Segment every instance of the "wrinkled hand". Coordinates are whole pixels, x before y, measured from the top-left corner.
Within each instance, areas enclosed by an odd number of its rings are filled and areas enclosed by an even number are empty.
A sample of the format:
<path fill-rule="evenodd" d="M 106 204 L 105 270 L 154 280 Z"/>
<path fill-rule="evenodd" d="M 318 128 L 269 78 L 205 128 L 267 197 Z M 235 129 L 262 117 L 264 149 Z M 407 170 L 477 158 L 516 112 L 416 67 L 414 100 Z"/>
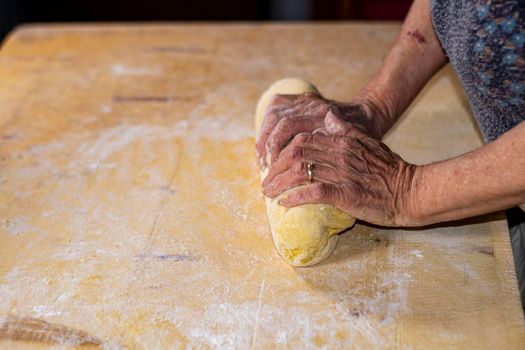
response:
<path fill-rule="evenodd" d="M 375 112 L 374 108 L 369 107 L 363 103 L 344 103 L 328 100 L 316 94 L 307 93 L 298 95 L 275 95 L 266 113 L 257 141 L 256 148 L 261 168 L 266 168 L 268 157 L 271 164 L 276 161 L 280 153 L 284 148 L 297 134 L 305 132 L 311 133 L 320 128 L 329 127 L 333 129 L 343 128 L 349 121 L 357 129 L 363 133 L 375 138 L 382 138 L 379 126 L 381 119 Z M 329 122 L 333 125 L 327 125 L 326 117 L 329 113 L 332 117 Z"/>
<path fill-rule="evenodd" d="M 407 163 L 380 141 L 370 137 L 358 130 L 351 123 L 346 123 L 344 127 L 327 128 L 318 133 L 301 133 L 294 138 L 271 167 L 267 176 L 263 182 L 263 191 L 265 195 L 273 198 L 285 191 L 301 185 L 306 185 L 292 191 L 280 200 L 281 206 L 290 207 L 310 203 L 330 204 L 362 220 L 379 225 L 396 226 L 402 225 L 406 220 L 408 195 L 416 167 Z M 313 182 L 308 184 L 307 163 L 313 163 Z M 327 122 L 333 121 L 335 117 L 330 115 Z"/>

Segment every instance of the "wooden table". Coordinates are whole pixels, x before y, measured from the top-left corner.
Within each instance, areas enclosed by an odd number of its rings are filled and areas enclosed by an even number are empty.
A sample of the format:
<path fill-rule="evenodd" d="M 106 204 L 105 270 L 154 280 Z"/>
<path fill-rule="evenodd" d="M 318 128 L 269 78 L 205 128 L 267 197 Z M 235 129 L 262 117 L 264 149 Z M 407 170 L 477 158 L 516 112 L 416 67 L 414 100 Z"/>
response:
<path fill-rule="evenodd" d="M 504 214 L 500 214 L 418 230 L 383 229 L 360 223 L 342 236 L 335 252 L 326 262 L 310 268 L 294 269 L 283 262 L 275 253 L 267 224 L 254 151 L 253 111 L 258 97 L 273 80 L 294 75 L 313 81 L 329 98 L 348 99 L 375 72 L 399 30 L 399 24 L 349 24 L 287 25 L 254 24 L 212 25 L 39 25 L 22 27 L 9 37 L 0 52 L 0 315 L 3 333 L 23 324 L 30 328 L 18 331 L 17 337 L 42 339 L 33 328 L 44 328 L 61 342 L 99 343 L 106 348 L 350 348 L 427 349 L 432 348 L 525 349 L 525 330 Z M 385 141 L 409 162 L 424 163 L 457 155 L 481 145 L 464 96 L 451 70 L 446 68 L 429 85 Z M 45 343 L 2 339 L 1 348 L 46 347 Z"/>

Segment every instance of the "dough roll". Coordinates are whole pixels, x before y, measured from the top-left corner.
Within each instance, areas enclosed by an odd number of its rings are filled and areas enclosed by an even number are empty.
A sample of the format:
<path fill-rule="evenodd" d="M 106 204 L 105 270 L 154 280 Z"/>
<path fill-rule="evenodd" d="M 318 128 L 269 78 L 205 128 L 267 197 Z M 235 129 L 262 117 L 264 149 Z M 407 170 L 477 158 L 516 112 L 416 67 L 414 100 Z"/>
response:
<path fill-rule="evenodd" d="M 351 227 L 356 219 L 333 206 L 321 204 L 308 204 L 290 208 L 281 207 L 278 203 L 279 198 L 289 193 L 292 189 L 273 199 L 265 197 L 268 218 L 274 244 L 279 255 L 288 263 L 294 266 L 309 266 L 325 260 L 335 249 L 339 233 Z M 300 79 L 288 78 L 276 82 L 261 96 L 256 109 L 255 121 L 257 136 L 263 120 L 265 113 L 273 95 L 278 94 L 300 94 L 310 92 L 320 94 L 314 85 Z M 261 172 L 261 178 L 265 177 L 268 171 Z"/>

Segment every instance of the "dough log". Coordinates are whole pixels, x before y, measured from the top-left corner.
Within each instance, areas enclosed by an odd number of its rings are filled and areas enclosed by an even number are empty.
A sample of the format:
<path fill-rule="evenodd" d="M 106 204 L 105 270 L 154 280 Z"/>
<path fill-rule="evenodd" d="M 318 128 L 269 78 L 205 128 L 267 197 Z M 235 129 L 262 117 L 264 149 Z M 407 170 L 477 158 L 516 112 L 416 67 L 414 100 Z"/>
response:
<path fill-rule="evenodd" d="M 288 263 L 294 266 L 309 266 L 325 260 L 335 249 L 339 233 L 351 227 L 355 221 L 353 217 L 330 205 L 318 204 L 309 204 L 291 208 L 282 207 L 278 203 L 279 198 L 287 195 L 288 191 L 273 199 L 265 198 L 268 218 L 274 244 L 280 256 Z M 308 92 L 319 94 L 318 90 L 312 84 L 300 79 L 288 78 L 275 82 L 261 97 L 257 105 L 255 119 L 256 131 L 258 135 L 267 108 L 273 95 L 278 94 L 300 94 Z M 266 176 L 268 169 L 260 173 L 262 178 Z"/>

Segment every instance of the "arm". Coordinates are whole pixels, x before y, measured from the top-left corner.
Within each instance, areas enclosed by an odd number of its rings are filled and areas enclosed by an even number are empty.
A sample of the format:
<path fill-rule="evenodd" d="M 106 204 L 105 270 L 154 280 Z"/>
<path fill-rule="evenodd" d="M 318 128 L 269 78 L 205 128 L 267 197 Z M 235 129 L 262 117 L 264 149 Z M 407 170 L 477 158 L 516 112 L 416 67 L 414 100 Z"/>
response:
<path fill-rule="evenodd" d="M 400 186 L 399 191 L 408 193 L 400 196 L 406 198 L 397 210 L 397 225 L 415 226 L 465 218 L 508 208 L 525 202 L 525 158 L 522 153 L 525 148 L 525 122 L 522 123 L 493 142 L 471 152 L 442 162 L 416 167 L 412 176 L 404 177 L 412 183 Z M 382 67 L 370 82 L 357 95 L 354 99 L 364 101 L 380 111 L 382 136 L 390 128 L 433 74 L 445 64 L 446 60 L 431 21 L 429 0 L 415 0 L 394 47 L 386 58 Z"/>
<path fill-rule="evenodd" d="M 343 119 L 332 108 L 326 113 L 325 122 L 327 133 L 302 134 L 292 140 L 272 166 L 263 183 L 265 195 L 273 198 L 286 190 L 302 185 L 280 200 L 281 205 L 288 207 L 311 203 L 331 204 L 361 220 L 387 226 L 417 226 L 469 217 L 508 208 L 525 202 L 525 158 L 522 153 L 525 148 L 525 121 L 495 141 L 469 153 L 441 162 L 420 166 L 408 164 L 370 133 L 364 131 L 351 118 Z M 431 26 L 428 0 L 416 0 L 396 44 L 387 57 L 383 66 L 373 79 L 356 96 L 354 100 L 367 107 L 375 119 L 378 133 L 383 135 L 412 100 L 428 79 L 445 63 L 445 59 Z M 305 168 L 307 163 L 314 164 L 312 184 Z"/>
<path fill-rule="evenodd" d="M 525 202 L 525 158 L 523 154 L 525 147 L 525 121 L 503 135 L 495 141 L 473 151 L 455 158 L 432 164 L 420 166 L 416 168 L 407 197 L 406 206 L 402 211 L 407 214 L 402 220 L 401 224 L 412 226 L 459 219 L 483 214 L 512 207 Z"/>
<path fill-rule="evenodd" d="M 446 63 L 446 59 L 434 30 L 431 18 L 429 0 L 415 0 L 394 46 L 386 57 L 380 69 L 366 86 L 359 91 L 350 103 L 344 103 L 328 100 L 316 95 L 279 95 L 275 96 L 267 111 L 257 139 L 256 148 L 261 168 L 275 162 L 285 145 L 298 134 L 304 132 L 311 132 L 321 127 L 337 129 L 337 125 L 327 125 L 326 118 L 329 111 L 337 117 L 331 121 L 343 128 L 348 122 L 365 134 L 380 140 L 411 102 L 430 78 Z"/>
<path fill-rule="evenodd" d="M 380 69 L 366 86 L 362 88 L 352 100 L 357 103 L 361 103 L 368 107 L 376 118 L 377 133 L 382 137 L 392 126 L 417 95 L 427 82 L 448 61 L 434 30 L 430 12 L 430 0 L 415 0 L 406 18 L 399 35 L 393 47 L 385 59 Z"/>
<path fill-rule="evenodd" d="M 350 123 L 333 133 L 323 134 L 300 134 L 285 148 L 263 182 L 264 194 L 272 198 L 297 186 L 302 185 L 280 200 L 281 205 L 288 207 L 312 203 L 330 204 L 363 221 L 386 226 L 418 226 L 470 217 L 508 208 L 525 202 L 525 159 L 522 154 L 525 147 L 525 121 L 495 141 L 471 152 L 455 158 L 427 165 L 417 166 L 407 163 L 378 140 L 363 134 Z M 309 184 L 309 177 L 305 169 L 306 163 L 314 163 L 313 182 Z M 330 114 L 327 118 L 335 118 Z"/>

